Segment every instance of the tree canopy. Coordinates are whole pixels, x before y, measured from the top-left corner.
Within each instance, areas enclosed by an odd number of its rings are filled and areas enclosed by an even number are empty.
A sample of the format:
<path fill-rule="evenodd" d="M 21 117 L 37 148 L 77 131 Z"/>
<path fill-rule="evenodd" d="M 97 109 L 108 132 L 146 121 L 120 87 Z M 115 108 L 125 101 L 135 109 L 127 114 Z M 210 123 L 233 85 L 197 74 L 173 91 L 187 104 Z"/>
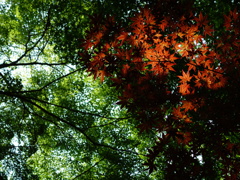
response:
<path fill-rule="evenodd" d="M 240 140 L 239 77 L 239 55 L 240 41 L 239 2 L 230 0 L 218 1 L 199 0 L 195 1 L 182 0 L 178 1 L 167 0 L 143 1 L 136 0 L 120 1 L 100 0 L 92 1 L 84 0 L 60 1 L 42 0 L 6 0 L 0 2 L 0 114 L 1 118 L 0 157 L 0 179 L 138 179 L 174 179 L 178 178 L 191 179 L 238 179 L 240 168 L 239 158 Z"/>

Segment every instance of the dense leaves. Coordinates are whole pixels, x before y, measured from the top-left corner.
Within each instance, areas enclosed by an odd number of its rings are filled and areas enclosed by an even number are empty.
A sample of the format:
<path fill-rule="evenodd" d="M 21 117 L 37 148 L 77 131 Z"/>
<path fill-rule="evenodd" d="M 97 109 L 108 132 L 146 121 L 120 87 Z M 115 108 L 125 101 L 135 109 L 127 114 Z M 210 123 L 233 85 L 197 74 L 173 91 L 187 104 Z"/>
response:
<path fill-rule="evenodd" d="M 158 156 L 163 156 L 165 160 L 165 165 L 159 168 L 165 168 L 166 179 L 174 179 L 178 177 L 201 179 L 206 177 L 214 179 L 222 177 L 226 179 L 237 179 L 240 170 L 239 155 L 239 137 L 240 123 L 239 116 L 240 110 L 238 104 L 239 100 L 239 77 L 240 67 L 239 62 L 240 56 L 239 52 L 240 48 L 240 22 L 239 11 L 235 9 L 224 15 L 223 29 L 219 28 L 220 34 L 204 13 L 186 12 L 174 10 L 172 14 L 165 14 L 156 7 L 151 9 L 147 6 L 134 15 L 129 26 L 122 26 L 112 17 L 107 18 L 102 24 L 93 24 L 80 53 L 81 59 L 87 66 L 89 72 L 102 81 L 107 77 L 112 80 L 112 85 L 116 87 L 120 93 L 118 104 L 128 109 L 129 112 L 134 114 L 141 132 L 153 131 L 157 137 L 156 145 L 149 149 L 148 158 L 146 164 L 151 172 L 156 169 Z M 160 3 L 159 7 L 165 5 Z M 94 19 L 95 23 L 99 19 Z"/>
<path fill-rule="evenodd" d="M 236 179 L 239 168 L 239 95 L 238 90 L 239 78 L 239 2 L 231 0 L 214 1 L 206 0 L 175 0 L 129 0 L 125 1 L 97 0 L 93 1 L 85 0 L 57 0 L 1 0 L 0 5 L 0 123 L 0 179 L 136 179 L 225 179 L 229 178 Z M 89 77 L 85 70 L 90 71 L 97 81 Z M 150 175 L 144 169 L 150 169 Z"/>
<path fill-rule="evenodd" d="M 94 179 L 112 179 L 117 178 L 128 179 L 132 177 L 136 179 L 148 177 L 141 164 L 144 157 L 140 155 L 146 152 L 144 144 L 152 145 L 151 137 L 143 136 L 138 136 L 135 126 L 127 120 L 132 118 L 127 115 L 125 110 L 121 110 L 116 103 L 116 93 L 114 89 L 98 82 L 87 76 L 78 60 L 79 38 L 83 37 L 85 31 L 89 25 L 89 14 L 100 11 L 98 7 L 101 2 L 81 1 L 67 1 L 9 0 L 0 2 L 0 14 L 0 92 L 1 127 L 0 148 L 0 179 Z M 108 8 L 110 4 L 104 3 L 104 9 Z M 122 9 L 118 11 L 123 13 Z"/>

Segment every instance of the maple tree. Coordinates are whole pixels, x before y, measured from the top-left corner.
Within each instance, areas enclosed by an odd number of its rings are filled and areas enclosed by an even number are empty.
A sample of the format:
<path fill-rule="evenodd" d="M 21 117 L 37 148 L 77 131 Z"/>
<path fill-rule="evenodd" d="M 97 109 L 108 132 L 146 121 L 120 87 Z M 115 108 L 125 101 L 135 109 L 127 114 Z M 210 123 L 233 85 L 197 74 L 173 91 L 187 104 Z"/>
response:
<path fill-rule="evenodd" d="M 227 179 L 238 179 L 240 170 L 240 140 L 239 134 L 240 126 L 240 109 L 239 105 L 240 95 L 239 90 L 240 64 L 240 20 L 239 11 L 235 9 L 225 16 L 221 37 L 213 34 L 217 31 L 205 15 L 201 12 L 197 15 L 191 12 L 180 15 L 162 16 L 146 6 L 131 19 L 131 24 L 127 27 L 121 27 L 112 17 L 108 17 L 103 23 L 95 23 L 89 32 L 83 45 L 83 49 L 80 53 L 81 59 L 87 66 L 89 72 L 102 81 L 107 77 L 120 92 L 118 104 L 128 109 L 129 113 L 132 113 L 139 122 L 138 127 L 141 132 L 153 132 L 157 135 L 156 146 L 149 148 L 148 159 L 145 164 L 148 168 L 150 173 L 157 168 L 157 163 L 159 156 L 164 156 L 166 161 L 165 171 L 167 179 L 178 177 L 213 177 L 218 175 Z"/>
<path fill-rule="evenodd" d="M 3 0 L 0 4 L 0 46 L 0 71 L 1 124 L 0 153 L 0 179 L 137 179 L 151 180 L 160 179 L 226 179 L 229 175 L 233 180 L 237 176 L 232 167 L 237 171 L 239 133 L 238 132 L 238 75 L 237 64 L 228 64 L 237 52 L 235 37 L 233 29 L 239 25 L 231 19 L 239 19 L 233 9 L 240 5 L 240 2 L 232 0 L 217 1 L 205 0 L 131 0 L 125 1 L 97 0 L 93 1 L 85 0 L 58 1 L 44 0 Z M 88 50 L 85 49 L 83 61 L 78 61 L 79 38 L 86 36 L 85 30 L 90 28 L 91 22 L 95 26 L 90 31 L 99 42 L 88 41 Z M 218 62 L 223 76 L 217 77 L 208 70 L 218 66 Z M 214 63 L 206 58 L 212 51 L 220 55 Z M 136 12 L 144 12 L 138 8 L 148 5 L 151 12 L 146 12 L 144 16 L 140 13 L 133 17 Z M 94 81 L 93 77 L 87 77 L 86 66 L 100 80 Z M 195 53 L 197 57 L 202 53 L 196 65 L 188 59 Z M 192 36 L 203 41 L 193 45 L 187 41 Z M 171 42 L 175 32 L 177 37 L 175 47 Z M 180 19 L 184 26 L 174 28 Z M 152 171 L 157 167 L 150 175 L 143 169 L 148 168 Z M 89 17 L 96 12 L 96 17 L 90 22 Z M 111 65 L 105 61 L 99 64 L 102 59 L 108 59 Z M 216 80 L 221 86 L 210 84 Z M 89 64 L 91 59 L 100 60 Z M 101 50 L 105 46 L 109 52 Z M 194 53 L 198 47 L 203 49 Z M 115 105 L 120 96 L 119 105 Z M 196 97 L 196 103 L 190 96 Z M 202 52 L 205 47 L 207 54 Z M 147 166 L 142 166 L 145 160 Z M 150 25 L 145 24 L 146 19 Z M 198 27 L 193 27 L 198 22 Z M 223 57 L 227 59 L 225 63 Z"/>

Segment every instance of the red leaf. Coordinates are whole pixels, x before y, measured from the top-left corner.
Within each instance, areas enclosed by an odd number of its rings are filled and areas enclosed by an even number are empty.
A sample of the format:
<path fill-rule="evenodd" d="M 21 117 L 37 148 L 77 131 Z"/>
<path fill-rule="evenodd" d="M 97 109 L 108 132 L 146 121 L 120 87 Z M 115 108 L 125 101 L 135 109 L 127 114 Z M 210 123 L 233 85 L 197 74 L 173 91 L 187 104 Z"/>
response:
<path fill-rule="evenodd" d="M 182 72 L 182 76 L 177 76 L 180 78 L 182 83 L 190 82 L 191 78 L 192 78 L 189 73 L 189 70 L 186 74 L 183 70 Z"/>
<path fill-rule="evenodd" d="M 179 91 L 182 95 L 185 95 L 190 94 L 190 85 L 186 83 L 182 83 L 184 84 L 180 84 L 179 87 L 180 88 Z"/>
<path fill-rule="evenodd" d="M 167 28 L 168 23 L 166 19 L 164 19 L 161 21 L 161 25 L 160 23 L 159 26 L 162 30 L 163 31 L 165 31 L 166 26 Z"/>
<path fill-rule="evenodd" d="M 117 39 L 122 41 L 121 44 L 122 45 L 124 41 L 128 38 L 128 32 L 122 32 L 120 36 L 117 37 Z"/>
<path fill-rule="evenodd" d="M 197 25 L 201 27 L 202 26 L 209 24 L 208 23 L 207 17 L 204 17 L 201 11 L 199 15 L 199 16 L 194 18 L 197 23 Z"/>
<path fill-rule="evenodd" d="M 214 32 L 214 30 L 210 27 L 212 26 L 205 26 L 204 31 L 204 35 L 206 36 L 207 35 L 212 36 L 212 32 Z"/>

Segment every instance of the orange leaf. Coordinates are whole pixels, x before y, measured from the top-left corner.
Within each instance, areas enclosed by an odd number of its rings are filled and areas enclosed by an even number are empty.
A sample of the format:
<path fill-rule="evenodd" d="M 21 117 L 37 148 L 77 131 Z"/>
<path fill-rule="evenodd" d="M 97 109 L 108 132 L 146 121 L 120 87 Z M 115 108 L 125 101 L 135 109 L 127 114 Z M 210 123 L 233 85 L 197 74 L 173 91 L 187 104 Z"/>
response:
<path fill-rule="evenodd" d="M 122 32 L 120 36 L 117 37 L 117 39 L 122 41 L 121 46 L 125 40 L 126 40 L 128 36 L 128 32 Z"/>
<path fill-rule="evenodd" d="M 186 83 L 186 82 L 190 82 L 191 78 L 192 78 L 189 73 L 189 70 L 186 74 L 183 70 L 182 72 L 182 76 L 178 76 L 181 80 L 181 82 Z"/>
<path fill-rule="evenodd" d="M 182 83 L 184 84 L 180 84 L 179 87 L 180 88 L 179 91 L 182 95 L 185 95 L 190 94 L 190 85 L 186 83 Z"/>
<path fill-rule="evenodd" d="M 103 70 L 99 70 L 95 71 L 94 75 L 94 79 L 97 79 L 95 78 L 100 77 L 100 81 L 103 82 L 104 80 L 104 76 L 105 78 L 106 72 Z"/>
<path fill-rule="evenodd" d="M 195 108 L 192 102 L 188 101 L 182 101 L 183 105 L 181 107 L 185 109 L 185 111 L 192 110 Z"/>
<path fill-rule="evenodd" d="M 124 77 L 126 76 L 128 71 L 130 67 L 127 63 L 126 65 L 123 65 L 122 72 L 122 73 Z"/>
<path fill-rule="evenodd" d="M 146 23 L 150 25 L 155 25 L 155 19 L 153 15 L 151 13 L 150 9 L 144 9 L 143 12 L 146 19 Z"/>
<path fill-rule="evenodd" d="M 166 20 L 164 18 L 161 22 L 162 23 L 158 26 L 162 29 L 163 32 L 168 24 Z"/>

